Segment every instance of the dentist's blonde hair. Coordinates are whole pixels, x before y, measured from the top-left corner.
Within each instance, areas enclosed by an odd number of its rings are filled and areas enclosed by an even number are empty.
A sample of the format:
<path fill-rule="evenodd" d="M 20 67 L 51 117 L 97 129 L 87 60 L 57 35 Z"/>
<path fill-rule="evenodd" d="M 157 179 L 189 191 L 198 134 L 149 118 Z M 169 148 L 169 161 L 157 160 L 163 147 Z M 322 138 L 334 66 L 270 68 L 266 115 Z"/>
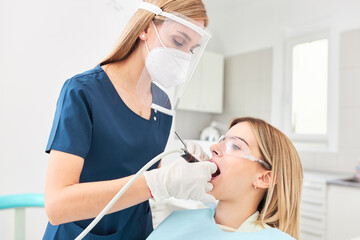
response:
<path fill-rule="evenodd" d="M 295 148 L 287 136 L 271 125 L 260 119 L 249 117 L 243 117 L 232 120 L 229 128 L 241 122 L 248 122 L 253 128 L 260 151 L 262 155 L 262 159 L 272 166 L 272 181 L 271 185 L 264 194 L 263 198 L 258 207 L 259 213 L 258 223 L 265 223 L 282 231 L 287 233 L 296 239 L 299 239 L 300 205 L 302 189 L 303 173 L 301 162 L 298 154 Z"/>
<path fill-rule="evenodd" d="M 131 54 L 138 44 L 139 38 L 140 33 L 144 31 L 148 27 L 153 19 L 155 23 L 159 23 L 164 20 L 162 16 L 157 16 L 153 13 L 142 9 L 138 9 L 127 24 L 121 35 L 115 48 L 110 54 L 110 55 L 101 62 L 101 65 L 105 64 L 112 63 L 124 60 Z M 208 23 L 208 19 L 205 7 L 201 0 L 144 0 L 144 1 L 155 5 L 159 7 L 166 12 L 175 12 L 192 19 L 196 20 L 200 20 L 204 21 L 204 26 L 207 27 Z"/>

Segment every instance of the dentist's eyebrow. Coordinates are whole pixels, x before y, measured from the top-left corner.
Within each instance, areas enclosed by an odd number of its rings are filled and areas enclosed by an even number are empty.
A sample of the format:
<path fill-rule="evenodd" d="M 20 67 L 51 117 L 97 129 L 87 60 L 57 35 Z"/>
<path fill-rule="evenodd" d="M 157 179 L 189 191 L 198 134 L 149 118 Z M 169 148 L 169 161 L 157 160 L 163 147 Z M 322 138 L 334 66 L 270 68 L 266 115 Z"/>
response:
<path fill-rule="evenodd" d="M 184 32 L 178 31 L 176 31 L 185 37 L 188 41 L 191 41 L 191 39 L 189 35 Z"/>
<path fill-rule="evenodd" d="M 191 41 L 191 37 L 187 34 L 186 33 L 181 31 L 176 31 L 179 33 L 189 41 Z M 192 45 L 192 49 L 194 49 L 200 46 L 201 46 L 201 44 L 197 44 L 193 46 Z"/>
<path fill-rule="evenodd" d="M 249 145 L 246 140 L 242 138 L 237 136 L 233 136 L 233 137 L 238 139 L 244 142 L 249 146 Z"/>

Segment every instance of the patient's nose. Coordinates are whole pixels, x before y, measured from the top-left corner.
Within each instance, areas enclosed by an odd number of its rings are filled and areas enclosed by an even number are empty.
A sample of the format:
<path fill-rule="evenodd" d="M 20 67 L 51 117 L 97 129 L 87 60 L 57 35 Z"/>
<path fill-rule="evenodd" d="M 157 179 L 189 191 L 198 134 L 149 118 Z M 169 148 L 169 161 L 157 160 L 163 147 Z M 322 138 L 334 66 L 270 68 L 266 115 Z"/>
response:
<path fill-rule="evenodd" d="M 212 156 L 220 157 L 224 154 L 223 153 L 221 149 L 221 143 L 216 143 L 218 144 L 214 144 L 210 146 L 210 150 L 212 154 Z"/>

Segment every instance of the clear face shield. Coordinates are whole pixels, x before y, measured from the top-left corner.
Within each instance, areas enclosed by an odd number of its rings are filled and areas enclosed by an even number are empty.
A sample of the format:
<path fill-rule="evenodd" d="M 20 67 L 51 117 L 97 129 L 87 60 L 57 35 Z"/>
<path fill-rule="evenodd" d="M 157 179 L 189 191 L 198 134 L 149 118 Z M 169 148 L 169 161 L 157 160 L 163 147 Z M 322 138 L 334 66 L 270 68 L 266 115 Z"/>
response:
<path fill-rule="evenodd" d="M 271 165 L 266 162 L 262 160 L 258 159 L 251 154 L 250 148 L 248 144 L 243 139 L 236 136 L 221 136 L 219 140 L 218 141 L 218 145 L 222 153 L 232 156 L 240 158 L 244 158 L 253 161 L 258 162 L 267 170 L 271 170 Z"/>
<path fill-rule="evenodd" d="M 137 88 L 139 92 L 143 91 L 143 87 L 149 83 L 149 77 L 152 81 L 151 88 L 152 97 L 151 108 L 169 115 L 174 115 L 175 111 L 197 65 L 211 35 L 203 28 L 201 23 L 189 18 L 173 12 L 169 13 L 163 11 L 155 5 L 145 2 L 141 2 L 140 8 L 155 13 L 157 16 L 149 26 L 154 29 L 156 36 L 150 40 L 149 38 L 145 42 L 148 54 L 145 60 L 145 68 L 142 75 L 144 80 L 139 80 Z M 142 104 L 148 105 L 150 101 L 148 100 Z"/>

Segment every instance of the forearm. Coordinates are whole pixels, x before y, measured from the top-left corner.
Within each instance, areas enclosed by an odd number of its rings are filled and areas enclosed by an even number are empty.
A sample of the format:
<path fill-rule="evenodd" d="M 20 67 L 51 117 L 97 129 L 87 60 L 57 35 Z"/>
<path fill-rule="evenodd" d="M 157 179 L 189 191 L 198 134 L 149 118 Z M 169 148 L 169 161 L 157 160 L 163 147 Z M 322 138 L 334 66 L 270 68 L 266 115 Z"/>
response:
<path fill-rule="evenodd" d="M 123 186 L 130 180 L 132 176 L 114 180 L 105 181 L 74 184 L 66 187 L 55 193 L 51 193 L 47 194 L 45 204 L 46 210 L 51 223 L 56 225 L 68 222 L 92 218 L 96 217 L 101 211 Z M 137 179 L 123 195 L 119 199 L 110 210 L 108 213 L 112 213 L 135 205 L 147 200 L 151 197 L 150 193 L 143 175 L 138 179 Z"/>

